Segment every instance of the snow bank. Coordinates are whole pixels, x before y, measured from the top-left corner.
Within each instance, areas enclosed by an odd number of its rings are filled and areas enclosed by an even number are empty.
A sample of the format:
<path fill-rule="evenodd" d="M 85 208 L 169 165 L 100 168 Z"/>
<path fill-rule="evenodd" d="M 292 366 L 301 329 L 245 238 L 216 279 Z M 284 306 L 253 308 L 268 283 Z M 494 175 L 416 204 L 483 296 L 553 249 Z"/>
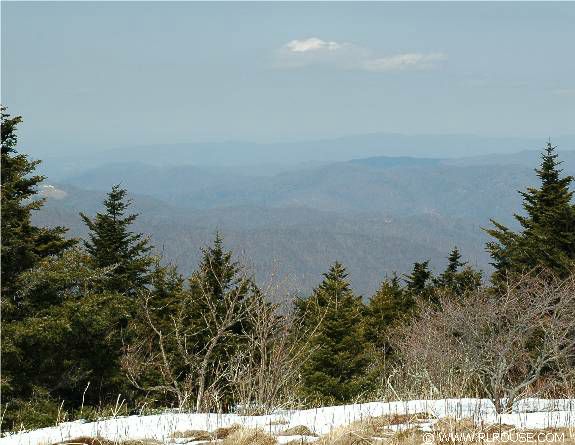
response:
<path fill-rule="evenodd" d="M 169 441 L 170 436 L 176 431 L 195 430 L 213 431 L 218 428 L 238 424 L 248 427 L 258 427 L 273 434 L 290 427 L 304 425 L 321 436 L 336 427 L 369 417 L 393 414 L 402 414 L 429 413 L 431 419 L 449 416 L 459 419 L 470 418 L 477 422 L 492 424 L 501 423 L 521 428 L 575 427 L 575 399 L 527 399 L 517 403 L 510 414 L 497 415 L 491 402 L 485 399 L 444 399 L 442 400 L 421 400 L 390 402 L 377 402 L 317 408 L 316 409 L 285 411 L 273 415 L 259 416 L 241 416 L 233 414 L 209 414 L 177 413 L 171 412 L 157 415 L 121 417 L 90 422 L 79 421 L 66 423 L 53 427 L 8 435 L 0 439 L 0 445 L 46 445 L 82 436 L 100 436 L 111 440 L 150 439 Z"/>

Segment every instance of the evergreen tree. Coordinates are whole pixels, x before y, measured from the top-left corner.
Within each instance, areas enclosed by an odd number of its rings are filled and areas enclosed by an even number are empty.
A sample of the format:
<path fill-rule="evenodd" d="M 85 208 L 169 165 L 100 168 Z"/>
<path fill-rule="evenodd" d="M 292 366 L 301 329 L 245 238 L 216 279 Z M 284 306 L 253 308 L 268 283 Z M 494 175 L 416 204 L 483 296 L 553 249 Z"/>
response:
<path fill-rule="evenodd" d="M 404 290 L 401 285 L 398 278 L 395 274 L 391 279 L 385 279 L 377 291 L 371 298 L 367 306 L 365 321 L 365 339 L 379 351 L 388 356 L 391 351 L 387 338 L 393 324 L 403 319 L 410 317 L 414 308 L 414 301 L 412 295 Z"/>
<path fill-rule="evenodd" d="M 406 289 L 412 296 L 425 301 L 435 301 L 435 296 L 433 284 L 433 275 L 429 268 L 429 260 L 422 262 L 415 262 L 411 274 L 404 275 L 406 284 Z"/>
<path fill-rule="evenodd" d="M 259 291 L 251 279 L 246 276 L 243 269 L 239 263 L 233 260 L 233 252 L 224 250 L 223 239 L 217 232 L 213 245 L 207 248 L 202 249 L 202 256 L 198 268 L 189 279 L 190 292 L 196 312 L 199 314 L 215 308 L 218 316 L 223 317 L 228 308 L 228 304 L 231 297 L 240 302 L 254 297 Z M 245 320 L 238 320 L 230 329 L 235 334 L 241 334 L 247 329 Z M 201 324 L 206 320 L 199 320 Z M 238 311 L 242 309 L 238 305 Z"/>
<path fill-rule="evenodd" d="M 184 279 L 178 272 L 176 266 L 172 265 L 165 266 L 161 265 L 159 259 L 156 259 L 150 279 L 152 303 L 154 307 L 154 314 L 158 320 L 158 324 L 161 328 L 168 325 L 172 326 L 172 321 L 171 316 L 176 312 L 178 303 L 184 291 Z"/>
<path fill-rule="evenodd" d="M 535 170 L 540 180 L 539 188 L 530 187 L 524 192 L 520 192 L 523 200 L 524 215 L 514 215 L 523 230 L 518 233 L 512 231 L 505 226 L 492 220 L 495 227 L 485 231 L 496 239 L 486 245 L 493 259 L 493 265 L 496 270 L 493 278 L 496 282 L 505 278 L 508 274 L 521 273 L 539 267 L 544 267 L 562 276 L 566 276 L 572 268 L 575 257 L 575 207 L 572 203 L 573 192 L 569 190 L 573 180 L 572 176 L 561 176 L 560 162 L 553 146 L 549 142 L 544 150 L 540 167 Z"/>
<path fill-rule="evenodd" d="M 460 261 L 462 257 L 458 248 L 454 247 L 450 253 L 448 257 L 448 264 L 444 273 L 444 276 L 448 274 L 453 274 L 457 272 L 459 268 L 466 265 L 468 263 Z"/>
<path fill-rule="evenodd" d="M 367 389 L 367 381 L 365 376 L 367 361 L 364 343 L 362 339 L 362 322 L 364 307 L 360 297 L 355 296 L 350 287 L 345 269 L 340 263 L 336 262 L 324 276 L 323 281 L 308 299 L 296 301 L 296 309 L 304 319 L 304 323 L 307 328 L 316 328 L 315 333 L 310 340 L 310 354 L 302 369 L 302 393 L 311 403 L 344 403 L 358 396 Z"/>
<path fill-rule="evenodd" d="M 95 407 L 101 404 L 113 403 L 118 393 L 126 394 L 127 385 L 119 367 L 119 362 L 122 344 L 118 331 L 120 322 L 126 315 L 127 306 L 123 296 L 113 293 L 95 291 L 106 279 L 110 269 L 94 268 L 91 260 L 86 253 L 76 249 L 68 249 L 63 255 L 43 259 L 20 276 L 18 285 L 20 299 L 19 310 L 23 315 L 19 320 L 3 324 L 2 361 L 2 393 L 6 410 L 3 417 L 3 428 L 18 428 L 22 423 L 26 428 L 43 427 L 54 422 L 53 414 L 63 402 L 65 411 L 78 409 L 82 404 Z"/>
<path fill-rule="evenodd" d="M 8 305 L 12 304 L 16 290 L 15 285 L 17 277 L 24 271 L 34 266 L 40 259 L 53 255 L 59 254 L 74 244 L 75 240 L 65 240 L 64 235 L 67 230 L 63 227 L 47 228 L 36 227 L 31 222 L 31 212 L 40 209 L 43 204 L 43 199 L 34 199 L 38 191 L 37 187 L 44 180 L 44 176 L 33 174 L 40 161 L 31 161 L 27 156 L 16 151 L 17 139 L 17 126 L 23 121 L 20 116 L 12 117 L 6 112 L 6 108 L 2 106 L 1 111 L 1 227 L 2 241 L 1 252 L 2 294 L 4 306 L 4 312 L 3 317 L 5 321 L 17 314 L 6 310 Z"/>
<path fill-rule="evenodd" d="M 137 214 L 125 214 L 132 201 L 126 199 L 127 191 L 115 184 L 104 202 L 105 213 L 98 213 L 93 220 L 81 212 L 80 215 L 90 230 L 89 241 L 84 242 L 86 248 L 92 257 L 97 267 L 103 267 L 114 266 L 110 279 L 106 285 L 106 289 L 132 296 L 149 284 L 151 279 L 150 269 L 154 260 L 149 254 L 152 247 L 142 233 L 132 233 L 129 228 L 137 218 Z"/>
<path fill-rule="evenodd" d="M 223 239 L 218 231 L 216 235 L 212 246 L 202 249 L 202 256 L 196 273 L 191 277 L 191 285 L 197 284 L 197 278 L 201 283 L 202 289 L 210 294 L 214 300 L 222 300 L 225 292 L 232 288 L 243 280 L 239 275 L 240 269 L 240 264 L 232 260 L 233 255 L 232 251 L 226 251 L 223 244 Z M 246 292 L 241 291 L 238 295 L 243 298 Z"/>
<path fill-rule="evenodd" d="M 32 283 L 26 275 L 44 261 L 54 258 L 60 258 L 76 241 L 63 238 L 67 229 L 62 227 L 44 228 L 33 225 L 31 221 L 32 212 L 41 208 L 43 204 L 43 199 L 36 199 L 39 184 L 45 179 L 42 175 L 33 174 L 40 161 L 32 161 L 25 155 L 17 152 L 17 127 L 22 121 L 21 116 L 11 117 L 2 105 L 0 130 L 1 138 L 1 286 L 0 294 L 2 310 L 2 351 L 1 388 L 4 410 L 2 418 L 2 427 L 13 426 L 18 404 L 22 405 L 31 399 L 30 387 L 30 375 L 24 372 L 24 366 L 37 361 L 31 359 L 40 353 L 35 343 L 28 340 L 37 333 L 47 339 L 52 333 L 46 326 L 48 322 L 34 326 L 31 320 L 37 320 L 40 315 L 40 308 L 30 304 L 25 297 L 25 290 Z M 53 364 L 57 354 L 50 357 L 48 362 Z M 42 302 L 44 306 L 48 306 L 53 302 L 49 301 Z M 27 339 L 23 344 L 19 339 Z"/>
<path fill-rule="evenodd" d="M 437 277 L 434 281 L 436 291 L 441 289 L 450 292 L 451 295 L 461 297 L 465 292 L 475 290 L 481 286 L 482 277 L 482 273 L 473 269 L 467 262 L 461 261 L 462 256 L 458 248 L 455 246 L 448 256 L 448 264 L 444 272 Z"/>
<path fill-rule="evenodd" d="M 149 403 L 152 392 L 155 405 L 161 407 L 166 407 L 174 404 L 174 394 L 161 389 L 157 389 L 161 382 L 165 382 L 166 376 L 162 370 L 150 365 L 146 358 L 157 357 L 158 351 L 163 350 L 170 362 L 174 363 L 174 375 L 185 375 L 187 364 L 178 357 L 178 345 L 176 339 L 176 329 L 174 322 L 180 312 L 181 304 L 185 301 L 186 295 L 183 278 L 177 271 L 175 265 L 164 266 L 160 264 L 160 260 L 156 259 L 153 268 L 149 287 L 139 292 L 129 324 L 124 334 L 124 344 L 123 371 L 128 375 L 134 385 L 133 377 L 137 375 L 137 390 L 135 396 L 135 403 Z M 158 343 L 156 328 L 162 335 L 162 345 Z M 134 355 L 138 357 L 134 362 Z"/>
<path fill-rule="evenodd" d="M 185 299 L 185 319 L 182 323 L 187 329 L 191 344 L 195 345 L 197 356 L 201 358 L 202 363 L 198 380 L 198 392 L 196 408 L 201 409 L 204 402 L 204 391 L 215 381 L 219 381 L 218 388 L 220 401 L 225 408 L 232 402 L 226 378 L 218 374 L 218 364 L 227 362 L 236 351 L 243 346 L 246 336 L 252 328 L 248 320 L 247 306 L 255 299 L 260 298 L 260 291 L 241 265 L 233 260 L 233 253 L 224 249 L 222 237 L 217 233 L 213 245 L 202 250 L 203 254 L 198 268 L 189 279 L 189 290 Z"/>

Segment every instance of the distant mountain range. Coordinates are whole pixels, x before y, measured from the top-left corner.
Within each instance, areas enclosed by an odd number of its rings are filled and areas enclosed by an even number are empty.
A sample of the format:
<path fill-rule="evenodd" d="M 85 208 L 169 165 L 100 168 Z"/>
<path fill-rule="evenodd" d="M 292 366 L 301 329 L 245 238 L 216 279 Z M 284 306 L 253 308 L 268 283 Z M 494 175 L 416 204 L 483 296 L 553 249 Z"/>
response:
<path fill-rule="evenodd" d="M 537 150 L 544 146 L 547 135 L 537 138 L 488 137 L 473 135 L 411 135 L 375 133 L 362 135 L 355 135 L 332 139 L 292 142 L 258 143 L 238 141 L 140 145 L 110 149 L 102 148 L 85 151 L 80 147 L 52 150 L 50 155 L 31 154 L 44 160 L 43 170 L 54 180 L 62 180 L 77 172 L 111 163 L 138 162 L 154 166 L 172 166 L 189 165 L 224 170 L 232 168 L 234 172 L 249 175 L 269 176 L 281 172 L 354 159 L 379 157 L 458 158 L 494 154 L 511 154 L 527 150 Z M 562 135 L 553 138 L 553 143 L 563 150 L 575 150 L 575 135 Z"/>
<path fill-rule="evenodd" d="M 178 166 L 147 164 L 143 162 L 118 162 L 78 171 L 43 190 L 48 198 L 46 207 L 36 215 L 36 222 L 49 225 L 62 224 L 70 227 L 72 236 L 81 236 L 87 233 L 78 215 L 79 211 L 93 214 L 100 209 L 105 193 L 113 184 L 122 183 L 134 198 L 134 209 L 141 214 L 135 228 L 150 235 L 154 244 L 167 260 L 175 262 L 183 273 L 190 273 L 197 263 L 200 248 L 212 239 L 216 230 L 223 232 L 227 245 L 248 262 L 262 282 L 272 275 L 280 277 L 290 289 L 306 292 L 318 283 L 331 262 L 339 259 L 347 266 L 355 289 L 367 297 L 376 289 L 381 279 L 393 272 L 407 273 L 413 262 L 429 259 L 440 270 L 451 247 L 458 245 L 469 262 L 489 272 L 489 258 L 483 249 L 487 237 L 480 228 L 488 226 L 490 217 L 513 226 L 513 212 L 521 212 L 519 190 L 537 181 L 533 169 L 538 163 L 539 152 L 523 151 L 519 153 L 452 159 L 401 157 L 375 157 L 295 167 L 273 175 L 262 176 L 237 172 L 232 168 L 199 167 L 183 163 Z M 575 174 L 575 151 L 561 151 L 565 173 Z"/>

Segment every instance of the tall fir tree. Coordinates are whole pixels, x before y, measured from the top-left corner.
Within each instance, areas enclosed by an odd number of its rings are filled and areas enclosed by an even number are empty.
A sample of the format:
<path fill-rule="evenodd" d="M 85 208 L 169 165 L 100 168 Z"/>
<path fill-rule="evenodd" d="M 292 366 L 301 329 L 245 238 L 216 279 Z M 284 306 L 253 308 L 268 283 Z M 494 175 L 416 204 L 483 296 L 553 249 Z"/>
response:
<path fill-rule="evenodd" d="M 391 351 L 388 340 L 390 330 L 396 322 L 407 319 L 412 315 L 415 304 L 412 294 L 403 288 L 397 275 L 393 275 L 391 279 L 384 280 L 375 294 L 371 297 L 367 306 L 365 318 L 365 339 L 380 352 L 386 356 L 390 355 Z"/>
<path fill-rule="evenodd" d="M 444 273 L 444 275 L 456 273 L 459 269 L 468 263 L 461 261 L 462 255 L 456 245 L 450 253 L 448 257 L 448 264 Z"/>
<path fill-rule="evenodd" d="M 304 320 L 304 324 L 313 334 L 309 344 L 310 350 L 309 356 L 302 368 L 302 395 L 311 403 L 343 403 L 352 400 L 368 389 L 366 376 L 367 358 L 362 333 L 362 321 L 365 308 L 360 297 L 355 296 L 350 287 L 345 269 L 340 263 L 336 262 L 324 276 L 323 282 L 317 287 L 309 298 L 296 300 L 296 310 Z"/>
<path fill-rule="evenodd" d="M 15 314 L 6 309 L 13 303 L 16 292 L 16 280 L 19 275 L 32 267 L 43 258 L 61 253 L 77 242 L 64 238 L 67 229 L 63 227 L 45 228 L 34 226 L 31 221 L 32 212 L 41 208 L 45 200 L 36 198 L 38 187 L 45 177 L 34 173 L 39 161 L 32 161 L 25 155 L 17 152 L 17 126 L 23 121 L 20 116 L 11 117 L 2 105 L 1 112 L 1 227 L 2 242 L 1 251 L 2 294 L 4 306 L 3 317 L 5 321 Z"/>
<path fill-rule="evenodd" d="M 186 320 L 184 322 L 188 329 L 190 341 L 197 350 L 198 356 L 203 357 L 198 385 L 196 408 L 200 409 L 204 401 L 204 392 L 213 382 L 218 381 L 220 402 L 225 410 L 232 402 L 225 376 L 218 375 L 218 364 L 227 362 L 230 358 L 245 342 L 245 338 L 252 328 L 249 322 L 246 308 L 256 299 L 260 297 L 260 292 L 253 280 L 246 272 L 242 265 L 233 260 L 233 253 L 224 248 L 223 239 L 217 232 L 212 246 L 202 249 L 202 258 L 198 267 L 189 280 L 189 289 L 184 303 Z"/>
<path fill-rule="evenodd" d="M 466 292 L 476 290 L 481 286 L 482 280 L 482 272 L 474 269 L 466 262 L 462 261 L 462 256 L 458 248 L 454 246 L 448 257 L 448 263 L 445 270 L 439 276 L 434 279 L 434 284 L 436 291 L 441 290 L 448 291 L 453 297 L 462 297 Z"/>
<path fill-rule="evenodd" d="M 135 233 L 129 230 L 138 214 L 125 214 L 131 203 L 126 197 L 128 191 L 115 184 L 104 202 L 105 213 L 98 213 L 93 220 L 81 212 L 80 215 L 90 230 L 89 239 L 83 243 L 92 257 L 97 267 L 115 266 L 105 287 L 109 290 L 132 296 L 149 284 L 151 280 L 151 269 L 154 259 L 150 254 L 152 247 L 142 233 Z"/>
<path fill-rule="evenodd" d="M 232 296 L 240 303 L 254 297 L 259 291 L 252 280 L 248 277 L 240 264 L 233 260 L 233 252 L 224 248 L 223 239 L 218 231 L 211 246 L 202 249 L 202 257 L 197 269 L 189 279 L 189 292 L 196 310 L 198 314 L 211 310 L 208 305 L 216 310 L 218 316 L 222 317 L 228 309 L 227 305 Z M 245 320 L 238 320 L 230 329 L 235 334 L 241 334 L 247 329 Z M 202 316 L 200 323 L 206 323 Z"/>
<path fill-rule="evenodd" d="M 98 291 L 100 284 L 106 281 L 109 268 L 95 268 L 91 259 L 85 252 L 78 249 L 68 249 L 63 255 L 42 259 L 32 268 L 22 274 L 19 279 L 20 311 L 26 314 L 24 318 L 3 325 L 2 383 L 4 400 L 8 409 L 3 417 L 4 427 L 43 427 L 54 422 L 54 414 L 60 407 L 69 412 L 79 408 L 83 405 L 95 407 L 102 404 L 115 402 L 118 394 L 126 395 L 127 384 L 119 366 L 122 344 L 118 331 L 126 315 L 127 297 L 115 293 Z"/>
<path fill-rule="evenodd" d="M 572 202 L 573 192 L 569 189 L 574 177 L 561 175 L 560 162 L 553 146 L 548 142 L 542 156 L 540 167 L 535 170 L 540 181 L 539 188 L 531 187 L 520 193 L 523 198 L 524 215 L 514 215 L 521 226 L 521 232 L 514 232 L 505 226 L 492 220 L 495 227 L 485 231 L 496 240 L 487 244 L 487 248 L 493 259 L 493 265 L 496 271 L 493 277 L 495 282 L 504 280 L 508 274 L 527 272 L 539 267 L 547 268 L 560 276 L 566 276 L 572 269 L 575 259 L 575 207 Z"/>
<path fill-rule="evenodd" d="M 412 295 L 413 297 L 422 301 L 431 301 L 436 302 L 435 297 L 436 297 L 433 284 L 434 280 L 433 274 L 429 268 L 429 260 L 421 262 L 415 262 L 411 274 L 404 274 L 404 280 L 406 284 L 406 291 Z"/>

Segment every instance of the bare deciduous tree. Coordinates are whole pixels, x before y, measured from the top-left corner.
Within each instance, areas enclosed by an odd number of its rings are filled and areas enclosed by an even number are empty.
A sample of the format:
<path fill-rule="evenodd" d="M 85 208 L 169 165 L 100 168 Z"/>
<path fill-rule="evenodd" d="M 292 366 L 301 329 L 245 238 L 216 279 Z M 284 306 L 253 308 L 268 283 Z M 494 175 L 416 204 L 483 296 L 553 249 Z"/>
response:
<path fill-rule="evenodd" d="M 498 413 L 509 410 L 517 399 L 566 377 L 566 373 L 572 372 L 572 364 L 575 357 L 575 275 L 563 280 L 541 275 L 536 277 L 524 276 L 514 283 L 510 283 L 500 292 L 484 289 L 468 294 L 460 300 L 441 298 L 441 309 L 429 306 L 422 309 L 416 321 L 401 328 L 395 339 L 396 346 L 400 352 L 404 365 L 412 376 L 420 379 L 444 394 L 451 389 L 446 387 L 448 382 L 458 381 L 462 391 L 482 393 L 492 400 Z"/>
<path fill-rule="evenodd" d="M 154 316 L 153 296 L 150 292 L 145 295 L 141 295 L 137 322 L 141 323 L 136 338 L 125 344 L 121 365 L 129 381 L 137 388 L 148 393 L 156 393 L 171 395 L 176 397 L 179 408 L 185 408 L 194 390 L 193 374 L 182 369 L 180 358 L 173 353 L 174 329 L 162 329 Z"/>
<path fill-rule="evenodd" d="M 294 404 L 294 390 L 297 386 L 300 366 L 306 361 L 309 351 L 308 341 L 312 334 L 305 330 L 301 322 L 290 314 L 279 316 L 278 305 L 262 302 L 249 314 L 248 321 L 252 328 L 246 336 L 245 348 L 241 349 L 232 357 L 228 371 L 228 379 L 231 385 L 234 398 L 239 404 L 244 414 L 258 414 L 267 413 L 282 406 Z"/>
<path fill-rule="evenodd" d="M 216 299 L 210 291 L 210 284 L 193 277 L 191 289 L 182 291 L 168 319 L 156 316 L 161 311 L 152 291 L 147 291 L 140 299 L 138 322 L 140 327 L 135 338 L 126 346 L 122 364 L 127 375 L 134 386 L 149 393 L 164 394 L 176 400 L 180 408 L 192 408 L 198 411 L 227 409 L 230 396 L 234 403 L 244 410 L 267 412 L 291 402 L 299 368 L 310 348 L 306 341 L 311 335 L 289 314 L 280 314 L 279 305 L 270 303 L 274 299 L 272 283 L 263 291 L 255 288 L 248 275 L 242 275 L 229 286 L 221 286 L 225 290 Z"/>
<path fill-rule="evenodd" d="M 191 400 L 195 399 L 193 406 L 197 411 L 204 409 L 222 409 L 220 397 L 228 363 L 231 338 L 240 339 L 244 334 L 241 327 L 247 316 L 254 311 L 253 306 L 259 302 L 249 275 L 241 273 L 234 281 L 232 286 L 221 284 L 223 292 L 215 297 L 210 290 L 210 285 L 197 276 L 192 277 L 192 289 L 182 291 L 175 307 L 168 320 L 160 320 L 155 314 L 154 291 L 145 291 L 139 298 L 140 304 L 138 321 L 140 328 L 136 339 L 126 346 L 122 364 L 130 381 L 141 390 L 175 395 L 180 408 L 192 406 Z M 217 281 L 218 277 L 215 271 L 210 278 Z"/>

